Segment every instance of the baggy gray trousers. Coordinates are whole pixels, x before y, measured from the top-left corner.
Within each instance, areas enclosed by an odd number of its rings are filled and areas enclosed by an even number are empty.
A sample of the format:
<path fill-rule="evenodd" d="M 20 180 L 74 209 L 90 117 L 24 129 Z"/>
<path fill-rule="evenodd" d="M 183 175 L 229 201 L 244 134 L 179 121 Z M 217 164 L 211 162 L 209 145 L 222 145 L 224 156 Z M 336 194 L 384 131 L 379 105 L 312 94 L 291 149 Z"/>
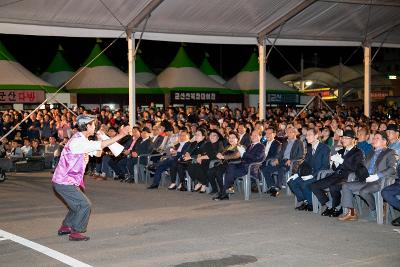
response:
<path fill-rule="evenodd" d="M 346 208 L 354 208 L 353 203 L 353 194 L 359 195 L 366 201 L 368 205 L 370 210 L 375 210 L 375 199 L 372 193 L 378 192 L 381 188 L 381 184 L 380 180 L 368 183 L 364 182 L 350 182 L 342 184 L 342 206 Z"/>
<path fill-rule="evenodd" d="M 90 214 L 91 210 L 91 202 L 81 190 L 80 188 L 73 185 L 65 185 L 53 183 L 53 186 L 55 190 L 63 199 L 67 205 L 69 210 L 63 222 L 63 225 L 71 227 L 78 232 L 85 232 L 87 227 Z"/>

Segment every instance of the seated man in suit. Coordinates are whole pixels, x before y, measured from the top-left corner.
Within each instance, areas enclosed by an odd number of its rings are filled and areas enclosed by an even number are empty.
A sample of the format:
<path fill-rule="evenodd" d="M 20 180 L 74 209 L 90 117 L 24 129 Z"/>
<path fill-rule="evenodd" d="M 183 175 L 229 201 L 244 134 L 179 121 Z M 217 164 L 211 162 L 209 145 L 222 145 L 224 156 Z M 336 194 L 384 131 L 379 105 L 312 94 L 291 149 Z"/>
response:
<path fill-rule="evenodd" d="M 140 128 L 136 126 L 135 125 L 132 129 L 131 136 L 122 140 L 121 139 L 121 143 L 124 147 L 124 149 L 121 154 L 117 157 L 110 160 L 109 160 L 108 164 L 110 168 L 114 171 L 118 178 L 122 182 L 126 179 L 125 174 L 127 174 L 127 170 L 126 166 L 127 166 L 128 157 L 134 149 L 135 145 L 139 143 L 141 138 L 140 135 Z"/>
<path fill-rule="evenodd" d="M 320 133 L 317 128 L 308 128 L 306 134 L 306 139 L 310 146 L 306 154 L 304 162 L 301 164 L 307 164 L 311 169 L 312 174 L 309 178 L 297 173 L 290 177 L 290 180 L 288 181 L 288 185 L 293 193 L 296 195 L 297 201 L 302 204 L 295 208 L 299 210 L 313 211 L 312 200 L 312 194 L 309 185 L 315 181 L 317 177 L 319 171 L 329 169 L 330 167 L 329 156 L 330 158 L 330 149 L 328 145 L 324 144 L 319 141 Z"/>
<path fill-rule="evenodd" d="M 153 150 L 156 154 L 158 152 L 163 142 L 165 137 L 162 133 L 159 125 L 154 125 L 152 129 L 152 135 L 151 140 L 153 144 Z"/>
<path fill-rule="evenodd" d="M 353 130 L 345 130 L 341 139 L 343 147 L 337 154 L 331 156 L 331 159 L 337 167 L 334 168 L 334 172 L 325 178 L 315 182 L 310 185 L 311 191 L 315 194 L 322 206 L 324 206 L 330 200 L 326 194 L 325 189 L 329 188 L 332 199 L 332 208 L 327 207 L 321 215 L 324 216 L 337 217 L 343 213 L 343 208 L 339 208 L 341 201 L 341 192 L 342 184 L 346 182 L 349 174 L 356 171 L 356 168 L 362 164 L 364 160 L 362 151 L 355 146 L 355 134 Z"/>
<path fill-rule="evenodd" d="M 364 180 L 349 182 L 344 183 L 342 187 L 342 206 L 348 208 L 348 212 L 339 216 L 339 221 L 354 221 L 358 219 L 358 217 L 354 210 L 353 201 L 353 194 L 357 194 L 361 196 L 363 200 L 365 200 L 368 205 L 370 212 L 370 219 L 374 221 L 376 217 L 375 200 L 373 194 L 381 189 L 382 181 L 386 179 L 396 179 L 396 172 L 397 156 L 394 150 L 387 147 L 388 139 L 387 135 L 384 131 L 375 133 L 372 143 L 374 149 L 368 153 L 365 162 L 365 166 L 368 170 L 369 176 Z"/>
<path fill-rule="evenodd" d="M 238 126 L 239 142 L 239 144 L 245 147 L 246 148 L 251 144 L 250 135 L 250 134 L 246 132 L 246 128 L 244 123 L 240 123 Z"/>
<path fill-rule="evenodd" d="M 281 149 L 281 145 L 282 145 L 279 141 L 275 139 L 276 135 L 276 131 L 274 128 L 270 127 L 266 129 L 265 134 L 266 141 L 265 148 L 265 152 L 266 158 L 261 170 L 265 178 L 268 174 L 268 166 L 271 166 L 271 163 L 278 159 L 279 153 Z"/>
<path fill-rule="evenodd" d="M 391 185 L 384 188 L 381 192 L 383 199 L 390 205 L 394 208 L 400 211 L 400 166 L 398 163 L 397 168 L 397 179 L 396 179 L 394 184 Z M 393 219 L 392 224 L 394 226 L 400 226 L 400 217 Z"/>
<path fill-rule="evenodd" d="M 151 154 L 151 153 L 153 149 L 153 145 L 151 140 L 150 137 L 151 130 L 147 127 L 143 127 L 141 133 L 140 131 L 141 138 L 135 145 L 132 150 L 130 156 L 131 157 L 128 157 L 126 168 L 127 166 L 127 172 L 130 176 L 124 180 L 129 183 L 133 183 L 134 181 L 134 171 L 136 164 L 147 164 L 147 159 L 143 157 L 144 158 L 141 158 L 139 163 L 138 160 L 139 156 Z"/>
<path fill-rule="evenodd" d="M 284 178 L 285 172 L 289 171 L 291 165 L 300 160 L 304 158 L 304 147 L 303 142 L 297 138 L 298 130 L 292 126 L 288 126 L 286 129 L 287 141 L 283 144 L 281 149 L 276 160 L 271 161 L 270 165 L 266 166 L 263 173 L 269 188 L 268 193 L 275 197 L 279 195 L 279 192 L 282 187 L 282 183 Z M 277 171 L 278 172 L 278 176 L 276 181 L 274 180 L 273 173 Z M 297 166 L 293 166 L 295 170 Z"/>
<path fill-rule="evenodd" d="M 147 189 L 158 189 L 161 178 L 162 173 L 169 169 L 173 169 L 176 165 L 179 159 L 186 153 L 190 146 L 190 136 L 187 128 L 182 128 L 179 133 L 179 143 L 175 147 L 170 150 L 171 155 L 158 163 L 155 172 L 153 182 Z M 168 189 L 172 190 L 176 188 L 175 177 L 171 177 L 172 182 Z M 176 172 L 171 171 L 171 176 L 175 175 L 176 177 Z"/>
<path fill-rule="evenodd" d="M 225 174 L 225 181 L 221 196 L 217 199 L 213 200 L 226 200 L 230 197 L 226 194 L 226 190 L 233 185 L 235 179 L 244 175 L 247 173 L 249 165 L 252 163 L 259 162 L 265 159 L 265 146 L 260 143 L 261 133 L 258 131 L 253 131 L 251 134 L 251 145 L 247 147 L 247 148 L 241 159 L 241 163 L 237 164 L 228 164 Z M 259 174 L 259 168 L 254 168 L 251 172 L 254 176 Z"/>

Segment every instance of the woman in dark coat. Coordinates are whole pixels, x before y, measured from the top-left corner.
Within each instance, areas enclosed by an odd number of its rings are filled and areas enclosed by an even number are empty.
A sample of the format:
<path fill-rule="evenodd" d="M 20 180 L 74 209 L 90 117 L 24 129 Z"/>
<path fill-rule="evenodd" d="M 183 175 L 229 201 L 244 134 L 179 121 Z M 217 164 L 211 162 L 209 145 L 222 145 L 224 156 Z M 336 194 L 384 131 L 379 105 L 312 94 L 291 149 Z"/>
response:
<path fill-rule="evenodd" d="M 239 137 L 237 133 L 233 131 L 230 131 L 228 137 L 229 144 L 224 148 L 223 153 L 218 153 L 216 156 L 219 161 L 214 167 L 209 169 L 208 174 L 208 178 L 213 188 L 212 193 L 218 193 L 218 195 L 213 198 L 215 200 L 222 195 L 223 183 L 223 175 L 229 162 L 231 162 L 240 159 L 242 154 L 245 152 L 245 147 L 239 145 Z"/>
<path fill-rule="evenodd" d="M 185 180 L 186 171 L 188 167 L 196 156 L 201 153 L 202 148 L 206 142 L 207 136 L 207 132 L 204 128 L 199 128 L 195 133 L 194 137 L 194 141 L 191 144 L 187 152 L 178 161 L 178 162 L 175 169 L 171 169 L 171 176 L 176 176 L 176 173 L 179 177 L 180 184 L 177 188 L 181 191 L 186 191 L 184 180 Z M 189 187 L 192 185 L 188 185 Z"/>
<path fill-rule="evenodd" d="M 196 156 L 194 161 L 188 165 L 187 170 L 189 175 L 193 180 L 198 181 L 197 185 L 196 185 L 194 190 L 200 193 L 205 193 L 209 180 L 207 175 L 209 168 L 210 161 L 217 159 L 216 155 L 223 151 L 223 147 L 222 138 L 221 134 L 216 130 L 211 130 L 209 133 L 209 141 L 204 144 L 199 150 L 198 154 Z"/>

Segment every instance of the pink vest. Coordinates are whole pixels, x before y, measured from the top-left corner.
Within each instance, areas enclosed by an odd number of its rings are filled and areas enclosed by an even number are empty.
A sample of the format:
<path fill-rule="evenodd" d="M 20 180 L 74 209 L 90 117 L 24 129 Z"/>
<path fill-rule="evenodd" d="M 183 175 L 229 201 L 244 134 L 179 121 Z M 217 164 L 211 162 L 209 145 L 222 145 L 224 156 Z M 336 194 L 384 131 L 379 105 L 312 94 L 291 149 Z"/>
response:
<path fill-rule="evenodd" d="M 79 186 L 84 188 L 84 182 L 83 178 L 86 166 L 84 158 L 84 154 L 73 154 L 71 151 L 69 146 L 71 141 L 76 138 L 84 137 L 82 133 L 79 132 L 74 135 L 71 138 L 65 146 L 60 156 L 60 159 L 53 175 L 52 182 L 59 184 L 68 185 L 72 185 Z"/>

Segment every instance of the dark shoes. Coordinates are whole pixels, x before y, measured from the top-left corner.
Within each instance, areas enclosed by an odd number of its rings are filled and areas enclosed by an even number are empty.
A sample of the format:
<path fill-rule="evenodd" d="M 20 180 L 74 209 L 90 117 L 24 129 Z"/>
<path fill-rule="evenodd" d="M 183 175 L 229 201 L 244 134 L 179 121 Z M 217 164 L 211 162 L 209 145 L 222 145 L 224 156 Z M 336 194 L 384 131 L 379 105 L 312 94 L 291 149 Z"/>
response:
<path fill-rule="evenodd" d="M 313 207 L 312 204 L 308 204 L 307 202 L 304 202 L 299 206 L 294 209 L 301 211 L 313 211 Z"/>
<path fill-rule="evenodd" d="M 298 211 L 305 210 L 307 207 L 307 203 L 303 202 L 300 206 L 296 207 L 295 210 L 300 210 Z"/>
<path fill-rule="evenodd" d="M 68 226 L 63 225 L 59 228 L 58 233 L 59 236 L 64 235 L 70 234 L 72 230 L 72 228 Z"/>
<path fill-rule="evenodd" d="M 158 189 L 158 186 L 160 185 L 154 184 L 153 184 L 148 187 L 146 188 L 149 189 Z"/>
<path fill-rule="evenodd" d="M 229 195 L 227 194 L 221 194 L 215 197 L 213 197 L 213 200 L 218 201 L 225 200 L 229 200 Z"/>
<path fill-rule="evenodd" d="M 72 241 L 88 241 L 90 238 L 87 236 L 85 236 L 78 232 L 72 232 L 69 236 L 69 240 Z"/>
<path fill-rule="evenodd" d="M 331 208 L 326 208 L 325 211 L 324 210 L 321 214 L 321 216 L 330 216 L 334 210 L 334 208 L 330 209 Z"/>
<path fill-rule="evenodd" d="M 339 210 L 335 208 L 331 208 L 331 209 L 328 208 L 320 215 L 325 216 L 334 217 L 338 217 L 343 213 L 343 209 L 341 207 Z"/>
<path fill-rule="evenodd" d="M 343 209 L 341 208 L 338 210 L 335 208 L 329 216 L 330 217 L 339 217 L 342 213 L 343 215 Z"/>
<path fill-rule="evenodd" d="M 394 226 L 398 226 L 396 227 L 400 226 L 400 217 L 399 217 L 395 219 L 390 223 Z"/>
<path fill-rule="evenodd" d="M 266 192 L 268 194 L 270 194 L 270 196 L 275 197 L 279 196 L 280 192 L 280 189 L 275 187 L 273 187 L 269 188 Z"/>

